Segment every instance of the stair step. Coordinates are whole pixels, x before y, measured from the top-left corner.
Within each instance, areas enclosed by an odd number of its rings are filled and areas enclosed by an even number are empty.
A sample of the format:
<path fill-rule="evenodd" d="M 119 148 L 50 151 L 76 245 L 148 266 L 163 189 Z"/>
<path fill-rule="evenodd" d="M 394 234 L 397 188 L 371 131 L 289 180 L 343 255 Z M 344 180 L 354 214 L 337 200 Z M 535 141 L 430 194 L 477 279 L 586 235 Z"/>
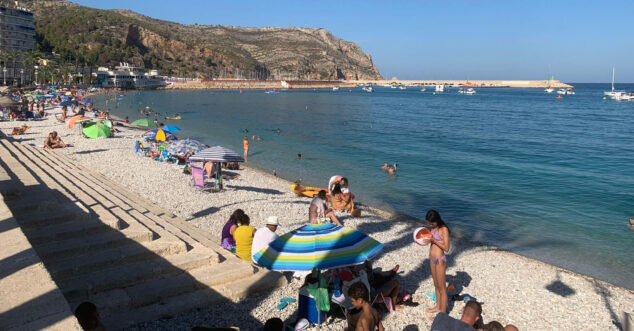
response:
<path fill-rule="evenodd" d="M 48 226 L 44 226 L 33 229 L 25 229 L 25 232 L 33 245 L 43 244 L 60 241 L 79 236 L 88 236 L 114 229 L 122 229 L 127 226 L 126 224 L 117 218 L 107 219 L 102 219 L 88 218 L 86 219 L 71 220 L 62 224 L 55 224 Z"/>
<path fill-rule="evenodd" d="M 153 234 L 148 229 L 136 227 L 118 231 L 113 230 L 88 236 L 83 236 L 74 238 L 70 238 L 66 240 L 45 244 L 35 246 L 38 255 L 44 260 L 48 262 L 52 262 L 80 255 L 85 255 L 97 251 L 106 249 L 123 244 L 127 241 L 142 242 L 147 242 L 153 240 Z"/>
<path fill-rule="evenodd" d="M 130 263 L 158 256 L 164 256 L 186 252 L 186 246 L 182 241 L 172 242 L 164 242 L 155 241 L 147 243 L 140 243 L 128 244 L 108 250 L 93 253 L 71 258 L 50 264 L 45 262 L 49 271 L 57 282 L 79 275 L 89 273 L 111 267 L 118 264 Z"/>
<path fill-rule="evenodd" d="M 35 209 L 23 212 L 15 216 L 22 228 L 35 228 L 57 224 L 62 224 L 70 221 L 83 220 L 90 218 L 90 212 L 81 203 L 77 202 L 76 203 L 68 202 L 58 206 L 58 208 L 50 210 L 45 206 L 45 210 Z"/>
<path fill-rule="evenodd" d="M 14 190 L 18 190 L 25 186 L 32 186 L 40 184 L 21 162 L 11 155 L 7 146 L 13 145 L 6 139 L 0 139 L 0 158 L 6 165 L 17 179 L 20 183 L 8 182 L 3 182 L 0 186 L 0 193 L 3 193 Z"/>
<path fill-rule="evenodd" d="M 11 209 L 14 214 L 20 214 L 25 211 L 38 210 L 42 211 L 58 209 L 60 204 L 69 201 L 66 197 L 61 198 L 61 192 L 58 194 L 52 193 L 50 188 L 46 188 L 42 187 L 42 189 L 30 189 L 26 191 L 16 192 L 12 194 L 5 196 L 5 202 Z M 46 195 L 46 200 L 41 198 Z"/>
<path fill-rule="evenodd" d="M 156 303 L 112 315 L 105 314 L 102 320 L 106 328 L 115 330 L 127 328 L 143 322 L 152 321 L 167 318 L 171 318 L 181 313 L 199 308 L 205 308 L 214 305 L 232 303 L 229 300 L 213 289 L 207 288 L 168 298 Z"/>
<path fill-rule="evenodd" d="M 127 287 L 154 277 L 162 277 L 179 273 L 197 268 L 208 266 L 217 263 L 213 252 L 202 250 L 193 250 L 185 254 L 180 254 L 159 258 L 150 259 L 131 264 L 127 264 L 116 266 L 111 268 L 69 279 L 63 282 L 58 282 L 68 301 L 78 301 L 92 296 L 92 294 L 117 288 Z"/>
<path fill-rule="evenodd" d="M 280 287 L 289 283 L 286 278 L 282 273 L 270 271 L 262 269 L 250 277 L 237 280 L 237 281 L 215 287 L 218 291 L 226 297 L 234 299 L 242 298 L 246 297 L 250 294 L 276 287 Z"/>
<path fill-rule="evenodd" d="M 255 274 L 257 270 L 251 264 L 241 261 L 237 261 L 235 262 L 224 262 L 208 268 L 201 268 L 191 271 L 190 275 L 194 277 L 198 281 L 203 284 L 210 287 L 217 286 L 217 285 L 230 283 L 245 278 L 250 277 Z"/>

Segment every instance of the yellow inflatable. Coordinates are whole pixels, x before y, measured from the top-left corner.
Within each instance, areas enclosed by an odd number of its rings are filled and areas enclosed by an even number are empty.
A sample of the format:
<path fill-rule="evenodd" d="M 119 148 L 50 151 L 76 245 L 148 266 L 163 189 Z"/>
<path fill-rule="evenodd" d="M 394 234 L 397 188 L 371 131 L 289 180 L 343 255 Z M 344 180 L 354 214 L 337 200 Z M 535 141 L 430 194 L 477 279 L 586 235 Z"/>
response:
<path fill-rule="evenodd" d="M 172 117 L 166 117 L 167 120 L 180 120 L 183 118 L 180 116 L 176 116 Z"/>
<path fill-rule="evenodd" d="M 318 194 L 320 190 L 324 190 L 328 193 L 328 190 L 324 188 L 320 188 L 304 186 L 297 184 L 292 184 L 291 187 L 292 192 L 300 196 L 304 196 L 312 198 L 313 197 Z M 326 195 L 329 196 L 329 194 Z"/>

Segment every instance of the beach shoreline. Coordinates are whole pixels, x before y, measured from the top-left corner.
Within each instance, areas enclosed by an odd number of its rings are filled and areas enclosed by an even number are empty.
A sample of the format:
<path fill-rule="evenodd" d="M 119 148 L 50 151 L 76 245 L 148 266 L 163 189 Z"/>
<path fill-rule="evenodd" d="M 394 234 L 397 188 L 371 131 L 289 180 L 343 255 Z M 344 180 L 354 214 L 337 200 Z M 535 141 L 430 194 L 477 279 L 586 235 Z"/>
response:
<path fill-rule="evenodd" d="M 449 282 L 463 289 L 462 293 L 468 293 L 486 302 L 484 316 L 486 321 L 496 320 L 517 325 L 521 329 L 566 329 L 573 325 L 575 329 L 617 329 L 624 312 L 631 314 L 634 291 L 496 247 L 461 238 L 451 238 L 454 247 L 451 251 L 447 273 Z M 220 228 L 234 208 L 243 208 L 252 218 L 253 226 L 260 227 L 268 215 L 278 214 L 283 222 L 283 233 L 305 223 L 309 199 L 297 197 L 289 190 L 292 182 L 249 165 L 237 172 L 242 176 L 238 181 L 228 181 L 226 192 L 209 194 L 197 191 L 188 184 L 189 177 L 182 175 L 176 167 L 136 155 L 133 150 L 133 143 L 140 129 L 118 126 L 121 131 L 114 138 L 91 140 L 83 138 L 76 129 L 70 130 L 50 116 L 45 121 L 27 122 L 32 128 L 24 137 L 23 143 L 39 145 L 49 131 L 57 130 L 65 142 L 75 144 L 70 148 L 52 152 L 66 154 L 76 161 L 112 179 L 190 222 L 200 230 L 217 237 Z M 424 292 L 433 291 L 428 269 L 427 248 L 413 245 L 411 234 L 414 228 L 422 225 L 421 221 L 406 215 L 361 204 L 362 218 L 342 217 L 347 225 L 366 233 L 385 244 L 385 248 L 374 264 L 386 270 L 399 263 L 404 273 L 399 277 L 404 288 L 413 292 L 415 301 L 422 303 L 419 307 L 408 307 L 402 312 L 384 317 L 384 323 L 388 329 L 402 329 L 412 324 L 428 328 L 432 324 L 425 319 L 424 308 L 432 304 Z M 169 329 L 198 324 L 207 325 L 222 325 L 223 321 L 231 322 L 231 316 L 217 317 L 222 308 L 211 308 L 181 315 L 169 320 L 140 325 L 140 329 Z M 289 286 L 241 300 L 247 310 L 238 312 L 250 314 L 263 321 L 270 317 L 278 298 L 295 296 L 299 285 L 295 280 Z M 151 192 L 157 178 L 173 192 Z M 283 320 L 293 320 L 294 309 L 276 312 Z M 0 122 L 0 127 L 6 134 L 9 128 L 24 122 Z M 450 314 L 455 317 L 460 315 L 461 302 L 456 302 Z M 338 321 L 323 329 L 341 329 L 342 322 Z"/>

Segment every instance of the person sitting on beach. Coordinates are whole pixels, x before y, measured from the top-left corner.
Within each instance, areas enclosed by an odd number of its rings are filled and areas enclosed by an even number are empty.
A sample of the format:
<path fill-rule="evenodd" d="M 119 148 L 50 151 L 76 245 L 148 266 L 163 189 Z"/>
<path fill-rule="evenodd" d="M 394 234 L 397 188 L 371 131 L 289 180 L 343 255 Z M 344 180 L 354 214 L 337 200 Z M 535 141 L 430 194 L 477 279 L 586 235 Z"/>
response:
<path fill-rule="evenodd" d="M 242 214 L 239 221 L 240 225 L 234 232 L 234 237 L 236 245 L 236 252 L 237 256 L 246 261 L 251 261 L 251 251 L 255 229 L 254 227 L 249 225 L 250 219 L 248 215 Z"/>
<path fill-rule="evenodd" d="M 361 314 L 355 328 L 356 331 L 376 331 L 374 330 L 384 331 L 384 328 L 379 318 L 377 311 L 372 307 L 368 301 L 369 296 L 369 292 L 365 285 L 361 282 L 355 282 L 350 287 L 348 291 L 348 295 L 354 307 L 361 310 Z"/>
<path fill-rule="evenodd" d="M 349 194 L 344 194 L 339 183 L 333 185 L 331 193 L 331 201 L 334 211 L 345 211 L 352 215 L 352 216 L 357 217 L 361 214 L 359 211 L 354 209 L 353 195 Z"/>
<path fill-rule="evenodd" d="M 231 215 L 229 219 L 223 227 L 221 234 L 221 247 L 231 252 L 235 252 L 236 248 L 236 243 L 234 238 L 234 234 L 239 225 L 238 224 L 244 212 L 242 209 L 236 209 Z"/>
<path fill-rule="evenodd" d="M 309 219 L 313 224 L 328 221 L 337 225 L 342 226 L 341 222 L 337 218 L 334 214 L 333 209 L 327 208 L 326 201 L 326 190 L 320 190 L 317 195 L 316 194 L 310 204 L 309 211 Z"/>
<path fill-rule="evenodd" d="M 496 321 L 491 321 L 483 326 L 482 330 L 485 331 L 505 331 L 505 330 L 504 326 L 500 323 Z"/>
<path fill-rule="evenodd" d="M 210 178 L 208 179 L 215 177 L 215 173 L 217 172 L 217 163 L 210 161 L 206 161 L 203 167 L 203 171 L 207 174 L 207 178 Z"/>
<path fill-rule="evenodd" d="M 127 124 L 131 123 L 130 122 L 129 118 L 130 117 L 126 116 L 124 122 Z"/>
<path fill-rule="evenodd" d="M 49 135 L 44 142 L 44 148 L 49 149 L 63 148 L 67 146 L 66 145 L 61 139 L 58 135 L 56 131 L 52 131 Z"/>
<path fill-rule="evenodd" d="M 258 229 L 254 234 L 251 252 L 252 257 L 262 249 L 268 247 L 269 243 L 270 243 L 279 237 L 275 232 L 279 225 L 279 219 L 275 216 L 268 216 L 265 227 Z"/>
<path fill-rule="evenodd" d="M 476 301 L 468 301 L 463 310 L 461 318 L 459 320 L 454 318 L 443 312 L 439 312 L 435 317 L 431 327 L 431 331 L 443 331 L 447 330 L 466 331 L 472 331 L 475 329 L 472 327 L 480 317 L 482 312 L 481 305 Z"/>

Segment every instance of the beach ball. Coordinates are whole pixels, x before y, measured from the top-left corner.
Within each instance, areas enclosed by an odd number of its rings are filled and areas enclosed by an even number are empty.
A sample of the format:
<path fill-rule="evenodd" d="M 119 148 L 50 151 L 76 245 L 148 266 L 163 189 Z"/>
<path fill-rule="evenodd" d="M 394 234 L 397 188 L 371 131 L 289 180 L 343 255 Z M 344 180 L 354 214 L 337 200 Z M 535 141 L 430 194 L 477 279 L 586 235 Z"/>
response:
<path fill-rule="evenodd" d="M 432 236 L 430 230 L 424 227 L 419 227 L 421 228 L 418 228 L 414 231 L 413 236 L 415 243 L 419 245 L 424 246 L 429 244 L 429 241 L 423 241 L 428 238 Z"/>

